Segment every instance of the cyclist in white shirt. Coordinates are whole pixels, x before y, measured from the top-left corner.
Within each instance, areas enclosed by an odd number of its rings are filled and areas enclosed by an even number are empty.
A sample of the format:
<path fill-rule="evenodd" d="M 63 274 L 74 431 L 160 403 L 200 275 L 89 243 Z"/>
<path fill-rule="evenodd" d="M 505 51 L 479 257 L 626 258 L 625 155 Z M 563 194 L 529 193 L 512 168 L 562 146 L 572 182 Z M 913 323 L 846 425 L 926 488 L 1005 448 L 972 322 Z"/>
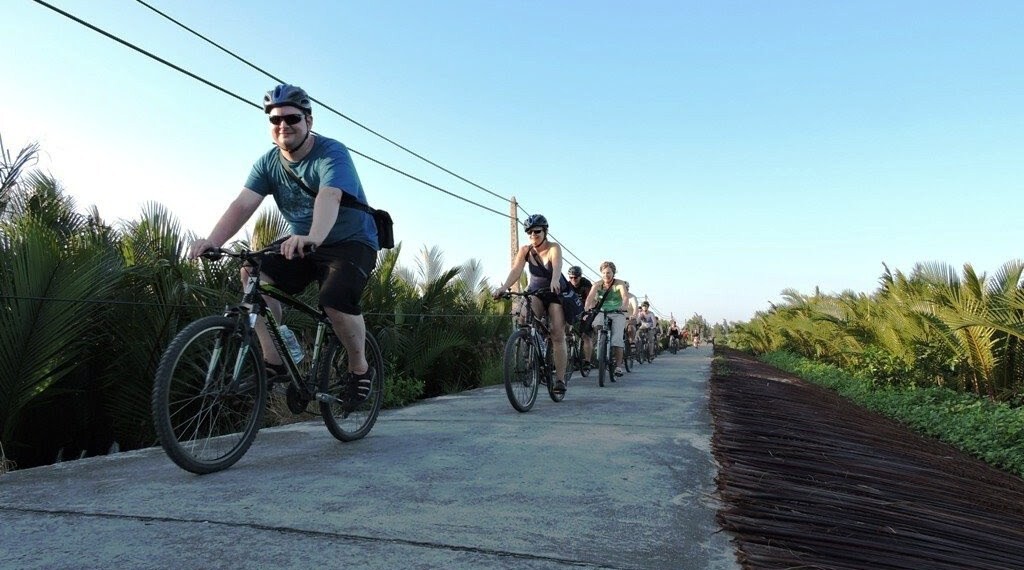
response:
<path fill-rule="evenodd" d="M 644 335 L 647 340 L 647 348 L 649 356 L 653 358 L 655 354 L 655 333 L 657 326 L 657 319 L 654 314 L 649 311 L 650 305 L 648 301 L 644 301 L 641 305 L 636 317 L 639 327 L 638 335 Z"/>

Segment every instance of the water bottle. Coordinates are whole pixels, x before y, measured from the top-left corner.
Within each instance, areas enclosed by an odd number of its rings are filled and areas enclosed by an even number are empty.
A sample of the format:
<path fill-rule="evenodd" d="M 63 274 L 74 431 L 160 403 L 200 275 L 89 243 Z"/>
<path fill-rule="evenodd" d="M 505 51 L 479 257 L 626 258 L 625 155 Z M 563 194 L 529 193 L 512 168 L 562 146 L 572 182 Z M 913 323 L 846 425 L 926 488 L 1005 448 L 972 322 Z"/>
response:
<path fill-rule="evenodd" d="M 297 364 L 303 360 L 305 355 L 303 350 L 298 341 L 294 333 L 285 325 L 280 325 L 278 329 L 282 336 L 282 339 L 290 354 L 293 362 Z"/>

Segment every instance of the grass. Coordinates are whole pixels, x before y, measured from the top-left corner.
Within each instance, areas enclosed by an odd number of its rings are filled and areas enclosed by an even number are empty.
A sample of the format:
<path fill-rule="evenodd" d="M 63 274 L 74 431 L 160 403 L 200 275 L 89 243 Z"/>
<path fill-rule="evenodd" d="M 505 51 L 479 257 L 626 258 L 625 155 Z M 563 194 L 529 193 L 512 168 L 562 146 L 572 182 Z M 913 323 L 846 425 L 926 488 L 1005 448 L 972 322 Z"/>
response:
<path fill-rule="evenodd" d="M 1024 409 L 970 394 L 939 387 L 923 387 L 877 384 L 871 379 L 843 369 L 786 353 L 777 352 L 763 355 L 762 360 L 771 365 L 834 391 L 860 405 L 903 423 L 918 432 L 941 440 L 994 466 L 1024 478 Z"/>
<path fill-rule="evenodd" d="M 484 366 L 481 377 L 481 387 L 501 384 L 504 382 L 503 377 L 503 357 L 499 356 L 499 357 L 492 359 Z"/>

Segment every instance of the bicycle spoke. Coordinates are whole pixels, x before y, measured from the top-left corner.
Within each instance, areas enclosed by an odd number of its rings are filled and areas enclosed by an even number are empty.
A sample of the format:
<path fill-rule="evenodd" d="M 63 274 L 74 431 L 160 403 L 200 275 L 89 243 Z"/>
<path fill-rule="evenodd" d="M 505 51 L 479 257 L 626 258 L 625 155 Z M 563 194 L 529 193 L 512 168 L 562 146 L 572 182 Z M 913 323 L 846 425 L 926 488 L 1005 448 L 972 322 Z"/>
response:
<path fill-rule="evenodd" d="M 163 355 L 157 372 L 152 403 L 154 423 L 162 446 L 170 458 L 182 468 L 195 473 L 203 474 L 227 468 L 239 459 L 251 444 L 260 426 L 265 405 L 266 389 L 261 381 L 259 350 L 251 343 L 243 346 L 241 335 L 236 333 L 237 321 L 231 318 L 217 316 L 201 319 L 189 325 L 178 334 Z"/>
<path fill-rule="evenodd" d="M 348 358 L 345 349 L 332 333 L 327 347 L 318 364 L 317 375 L 318 380 L 316 396 L 324 422 L 331 434 L 341 441 L 352 441 L 364 437 L 372 428 L 377 418 L 383 402 L 383 389 L 386 371 L 380 350 L 371 333 L 367 330 L 364 351 L 368 364 L 375 372 L 367 398 L 363 399 L 355 388 L 346 383 L 348 368 Z"/>

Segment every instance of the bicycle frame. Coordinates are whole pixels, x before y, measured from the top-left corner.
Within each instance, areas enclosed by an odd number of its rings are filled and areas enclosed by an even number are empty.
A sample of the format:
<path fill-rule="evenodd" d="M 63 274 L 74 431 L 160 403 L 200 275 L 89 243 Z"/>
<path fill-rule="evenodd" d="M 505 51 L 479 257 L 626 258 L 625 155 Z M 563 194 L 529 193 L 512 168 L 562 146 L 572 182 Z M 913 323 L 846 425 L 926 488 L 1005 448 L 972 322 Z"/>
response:
<path fill-rule="evenodd" d="M 264 318 L 274 346 L 287 369 L 290 382 L 299 392 L 310 399 L 314 398 L 316 394 L 315 387 L 306 386 L 312 382 L 328 337 L 328 330 L 332 325 L 324 309 L 314 308 L 294 296 L 283 291 L 272 285 L 260 281 L 262 270 L 262 256 L 271 250 L 265 249 L 241 256 L 224 252 L 225 255 L 234 255 L 243 261 L 243 265 L 249 269 L 249 276 L 245 285 L 241 301 L 237 304 L 226 308 L 225 316 L 245 317 L 243 337 L 247 342 L 255 332 L 256 320 L 259 316 Z M 312 318 L 317 322 L 317 326 L 312 355 L 310 355 L 310 369 L 309 378 L 304 378 L 286 346 L 278 327 L 281 324 L 270 309 L 265 297 L 269 297 Z"/>
<path fill-rule="evenodd" d="M 525 322 L 517 324 L 521 333 L 526 331 L 539 355 L 545 356 L 541 360 L 542 369 L 545 379 L 549 377 L 554 371 L 548 369 L 546 354 L 546 341 L 550 334 L 550 331 L 547 325 L 547 317 L 538 317 L 534 311 L 531 299 L 535 294 L 529 291 L 522 293 L 509 292 L 510 295 L 523 297 L 526 313 Z"/>
<path fill-rule="evenodd" d="M 601 321 L 600 328 L 597 332 L 597 337 L 595 341 L 594 349 L 599 356 L 602 352 L 605 356 L 605 366 L 602 368 L 599 362 L 598 376 L 599 386 L 604 386 L 604 375 L 608 374 L 611 380 L 614 381 L 614 373 L 615 365 L 614 361 L 613 348 L 611 344 L 611 333 L 612 331 L 610 314 L 623 312 L 620 310 L 609 311 L 599 310 Z"/>

